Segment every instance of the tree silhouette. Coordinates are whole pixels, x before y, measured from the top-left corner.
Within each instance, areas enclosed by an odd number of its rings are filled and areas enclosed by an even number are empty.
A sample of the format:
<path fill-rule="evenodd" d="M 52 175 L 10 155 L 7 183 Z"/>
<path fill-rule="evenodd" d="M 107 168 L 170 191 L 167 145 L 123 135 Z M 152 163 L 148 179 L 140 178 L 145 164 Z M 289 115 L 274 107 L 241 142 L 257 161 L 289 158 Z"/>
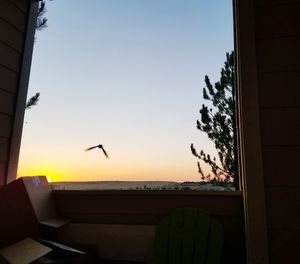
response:
<path fill-rule="evenodd" d="M 235 96 L 234 73 L 234 51 L 226 54 L 226 59 L 224 66 L 221 70 L 221 76 L 219 81 L 212 85 L 208 76 L 205 76 L 205 83 L 206 87 L 203 88 L 203 98 L 208 101 L 208 105 L 203 104 L 200 110 L 201 119 L 197 121 L 197 129 L 207 134 L 208 138 L 213 142 L 218 154 L 218 161 L 215 156 L 213 158 L 203 150 L 197 152 L 193 144 L 191 144 L 191 150 L 193 155 L 199 159 L 197 163 L 199 172 L 203 181 L 214 182 L 222 184 L 225 183 L 233 182 L 236 189 L 239 188 L 236 133 Z M 202 167 L 203 162 L 209 165 L 211 169 L 211 173 L 204 174 Z"/>
<path fill-rule="evenodd" d="M 45 28 L 46 26 L 47 28 L 47 18 L 44 17 L 44 16 L 46 12 L 46 4 L 44 0 L 39 2 L 37 18 L 36 26 L 36 30 L 41 30 Z"/>
<path fill-rule="evenodd" d="M 37 18 L 36 25 L 36 30 L 41 30 L 47 27 L 47 23 L 48 19 L 44 16 L 46 12 L 46 4 L 44 0 L 43 0 L 39 2 Z M 35 95 L 28 99 L 28 100 L 26 103 L 25 110 L 29 109 L 33 106 L 36 105 L 39 100 L 40 96 L 40 93 L 36 93 Z"/>
<path fill-rule="evenodd" d="M 29 109 L 33 106 L 37 104 L 38 100 L 39 102 L 40 93 L 36 93 L 35 95 L 30 98 L 27 102 L 25 106 L 25 110 Z"/>

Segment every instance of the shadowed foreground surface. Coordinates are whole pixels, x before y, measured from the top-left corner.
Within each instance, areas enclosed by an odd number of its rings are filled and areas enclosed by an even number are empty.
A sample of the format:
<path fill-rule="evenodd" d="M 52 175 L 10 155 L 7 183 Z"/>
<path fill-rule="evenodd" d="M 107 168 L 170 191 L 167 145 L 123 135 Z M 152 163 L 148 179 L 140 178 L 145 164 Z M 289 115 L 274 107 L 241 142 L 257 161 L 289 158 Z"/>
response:
<path fill-rule="evenodd" d="M 98 247 L 100 257 L 104 259 L 120 259 L 124 260 L 128 259 L 143 262 L 147 262 L 151 261 L 153 253 L 153 245 L 155 229 L 161 219 L 165 216 L 169 215 L 174 208 L 191 207 L 209 211 L 224 227 L 224 248 L 222 258 L 222 263 L 242 263 L 245 259 L 244 229 L 243 220 L 243 203 L 241 193 L 227 191 L 215 192 L 193 191 L 141 191 L 137 190 L 119 191 L 78 191 L 57 190 L 52 191 L 58 211 L 61 216 L 72 220 L 74 222 L 58 232 L 59 239 L 62 243 L 75 245 L 85 243 L 95 245 Z"/>

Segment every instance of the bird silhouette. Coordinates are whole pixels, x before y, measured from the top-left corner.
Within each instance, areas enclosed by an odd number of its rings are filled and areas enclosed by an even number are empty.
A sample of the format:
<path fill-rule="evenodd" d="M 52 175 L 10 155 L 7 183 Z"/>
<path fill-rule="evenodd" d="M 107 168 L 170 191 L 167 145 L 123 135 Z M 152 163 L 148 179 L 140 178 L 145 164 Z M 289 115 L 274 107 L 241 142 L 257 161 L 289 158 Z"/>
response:
<path fill-rule="evenodd" d="M 109 158 L 108 154 L 107 153 L 103 147 L 103 145 L 99 144 L 100 145 L 90 147 L 85 150 L 87 151 L 97 148 L 101 149 L 106 157 Z"/>

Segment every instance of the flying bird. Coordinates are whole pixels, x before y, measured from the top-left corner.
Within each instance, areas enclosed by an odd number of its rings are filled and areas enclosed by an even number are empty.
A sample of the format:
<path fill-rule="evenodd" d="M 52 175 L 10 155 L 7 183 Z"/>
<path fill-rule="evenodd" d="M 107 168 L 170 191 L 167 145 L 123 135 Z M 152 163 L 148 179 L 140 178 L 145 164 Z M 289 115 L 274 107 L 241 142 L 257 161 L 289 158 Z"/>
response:
<path fill-rule="evenodd" d="M 101 149 L 106 157 L 109 158 L 108 154 L 107 153 L 101 144 L 99 145 L 87 148 L 86 151 L 87 151 L 97 148 Z"/>

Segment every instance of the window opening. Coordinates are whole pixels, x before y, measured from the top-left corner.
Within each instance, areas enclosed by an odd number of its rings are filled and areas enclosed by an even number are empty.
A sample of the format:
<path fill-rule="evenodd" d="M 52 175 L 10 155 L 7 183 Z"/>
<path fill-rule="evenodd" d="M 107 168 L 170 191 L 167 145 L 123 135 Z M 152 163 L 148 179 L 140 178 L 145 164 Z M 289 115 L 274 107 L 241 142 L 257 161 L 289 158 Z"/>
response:
<path fill-rule="evenodd" d="M 230 83 L 235 67 L 231 64 L 233 56 L 233 18 L 231 1 L 149 1 L 132 0 L 100 1 L 65 1 L 46 2 L 45 11 L 41 12 L 40 23 L 46 22 L 46 26 L 36 36 L 28 97 L 39 95 L 37 105 L 26 111 L 18 172 L 18 176 L 45 175 L 59 188 L 186 190 L 234 190 L 233 178 L 237 182 L 234 134 L 234 120 L 233 115 L 234 95 L 230 95 Z M 86 148 L 100 145 L 104 146 L 85 152 Z M 218 121 L 223 127 L 210 123 L 209 119 Z M 220 76 L 220 70 L 225 60 L 225 67 Z M 223 85 L 227 89 L 213 90 Z M 201 89 L 207 87 L 203 95 Z M 215 135 L 216 140 L 208 140 Z M 195 125 L 197 118 L 199 130 Z M 208 98 L 214 100 L 210 104 Z M 103 148 L 108 155 L 107 160 Z"/>

